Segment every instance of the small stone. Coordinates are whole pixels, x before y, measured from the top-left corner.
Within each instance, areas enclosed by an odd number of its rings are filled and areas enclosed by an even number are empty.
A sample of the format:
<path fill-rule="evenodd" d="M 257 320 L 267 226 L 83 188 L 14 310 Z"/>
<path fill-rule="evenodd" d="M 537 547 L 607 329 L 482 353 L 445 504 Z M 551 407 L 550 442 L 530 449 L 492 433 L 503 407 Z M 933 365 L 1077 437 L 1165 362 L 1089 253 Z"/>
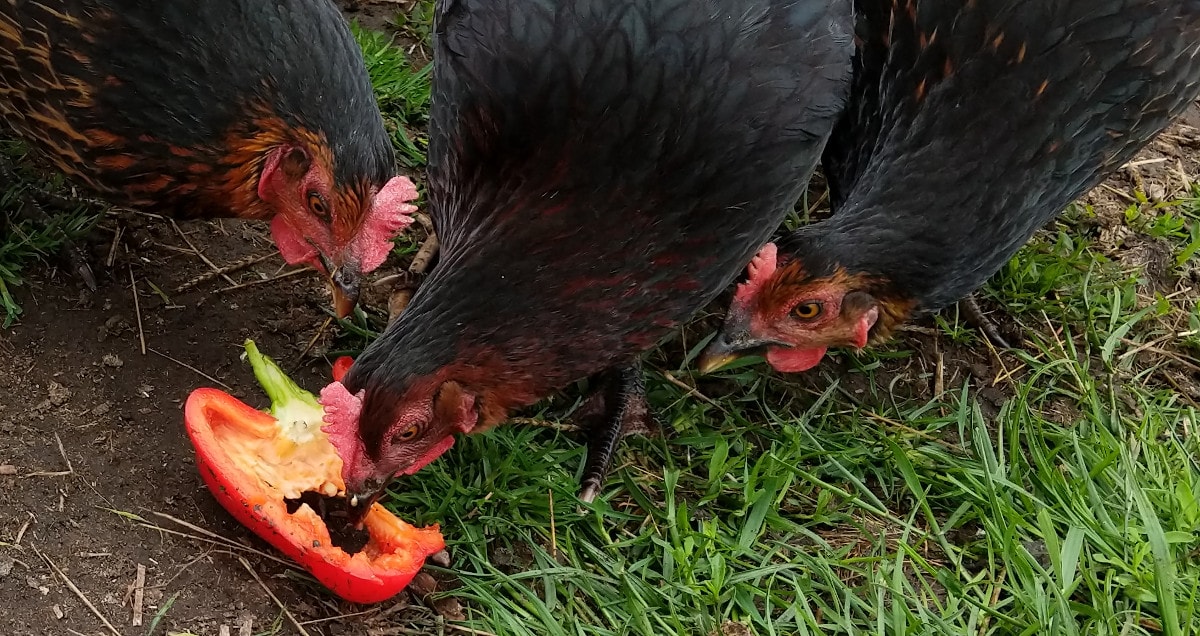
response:
<path fill-rule="evenodd" d="M 0 464 L 0 476 L 9 476 L 16 475 L 18 471 L 17 470 L 16 466 L 9 464 Z"/>
<path fill-rule="evenodd" d="M 37 579 L 32 576 L 26 576 L 26 582 L 29 587 L 38 591 L 43 595 L 47 595 L 50 591 L 49 588 L 41 584 Z"/>
<path fill-rule="evenodd" d="M 107 401 L 98 405 L 91 410 L 91 415 L 98 417 L 106 415 L 111 411 L 112 407 L 112 402 Z"/>
<path fill-rule="evenodd" d="M 117 354 L 106 354 L 102 359 L 102 364 L 109 367 L 118 368 L 123 366 L 124 362 Z"/>
<path fill-rule="evenodd" d="M 59 605 L 53 605 L 52 610 L 55 616 L 58 620 L 62 620 L 65 616 L 64 612 Z"/>
<path fill-rule="evenodd" d="M 425 572 L 419 572 L 412 580 L 409 585 L 409 591 L 417 598 L 423 600 L 430 595 L 437 591 L 438 585 L 437 581 L 429 574 Z"/>
<path fill-rule="evenodd" d="M 449 621 L 462 621 L 466 620 L 465 613 L 457 599 L 450 597 L 445 597 L 433 601 L 433 608 L 437 614 Z"/>
<path fill-rule="evenodd" d="M 6 555 L 0 555 L 0 578 L 8 576 L 11 572 L 16 562 L 14 558 Z"/>
<path fill-rule="evenodd" d="M 109 338 L 127 332 L 133 332 L 134 328 L 124 317 L 117 315 L 109 318 L 104 325 L 98 328 L 98 341 L 103 342 Z"/>
<path fill-rule="evenodd" d="M 56 406 L 61 406 L 69 400 L 72 394 L 71 390 L 54 381 L 50 381 L 49 386 L 49 400 L 51 405 Z"/>
<path fill-rule="evenodd" d="M 447 550 L 443 549 L 429 557 L 429 561 L 434 564 L 444 568 L 449 568 L 451 564 L 450 556 Z"/>

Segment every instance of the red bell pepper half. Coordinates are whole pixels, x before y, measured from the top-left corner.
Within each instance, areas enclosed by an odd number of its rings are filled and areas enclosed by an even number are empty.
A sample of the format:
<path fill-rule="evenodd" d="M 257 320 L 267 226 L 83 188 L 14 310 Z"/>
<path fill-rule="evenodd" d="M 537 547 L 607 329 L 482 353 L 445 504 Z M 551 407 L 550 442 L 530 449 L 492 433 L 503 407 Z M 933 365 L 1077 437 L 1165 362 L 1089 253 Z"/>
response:
<path fill-rule="evenodd" d="M 203 479 L 221 505 L 240 522 L 300 565 L 337 595 L 350 602 L 369 603 L 383 601 L 399 593 L 421 569 L 427 557 L 445 548 L 438 527 L 413 528 L 376 502 L 363 522 L 367 536 L 343 538 L 356 530 L 322 519 L 326 502 L 336 509 L 338 500 L 345 501 L 340 458 L 322 430 L 323 410 L 313 395 L 294 384 L 273 361 L 259 353 L 252 341 L 245 341 L 246 352 L 256 376 L 273 403 L 269 412 L 257 411 L 224 392 L 208 388 L 197 389 L 189 396 L 185 409 L 185 423 L 197 456 L 197 463 Z M 344 373 L 349 361 L 340 361 L 338 372 Z M 358 545 L 348 546 L 357 537 Z"/>

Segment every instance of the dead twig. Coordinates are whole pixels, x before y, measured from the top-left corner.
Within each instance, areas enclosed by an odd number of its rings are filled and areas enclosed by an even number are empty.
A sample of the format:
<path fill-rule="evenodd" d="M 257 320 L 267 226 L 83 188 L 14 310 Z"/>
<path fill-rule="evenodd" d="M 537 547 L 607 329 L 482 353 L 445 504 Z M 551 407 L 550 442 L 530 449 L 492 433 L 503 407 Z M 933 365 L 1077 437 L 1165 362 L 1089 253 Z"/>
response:
<path fill-rule="evenodd" d="M 450 623 L 446 623 L 445 626 L 447 629 L 475 636 L 496 636 L 496 634 L 489 632 L 474 629 Z"/>
<path fill-rule="evenodd" d="M 1200 404 L 1197 403 L 1180 384 L 1170 373 L 1160 373 L 1176 390 L 1179 396 L 1189 403 L 1194 408 L 1200 410 Z M 1187 418 L 1184 418 L 1183 422 L 1187 423 Z"/>
<path fill-rule="evenodd" d="M 1141 352 L 1161 345 L 1174 338 L 1176 334 L 1169 333 L 1157 339 L 1140 345 L 1135 348 L 1128 351 L 1118 356 L 1118 360 L 1124 360 Z M 1122 338 L 1122 340 L 1127 343 L 1132 342 Z"/>
<path fill-rule="evenodd" d="M 233 388 L 198 369 L 190 365 L 152 348 L 147 350 L 195 373 L 208 380 L 219 385 L 224 388 L 232 392 Z"/>
<path fill-rule="evenodd" d="M 869 419 L 874 420 L 890 427 L 939 445 L 952 452 L 958 455 L 966 455 L 965 449 L 960 446 L 947 441 L 929 433 L 908 426 L 902 423 L 883 416 L 872 413 L 865 413 L 865 417 Z M 843 391 L 843 393 L 848 395 L 848 393 Z"/>
<path fill-rule="evenodd" d="M 115 261 L 117 252 L 124 230 L 124 225 L 118 225 L 106 259 L 106 267 L 110 269 Z"/>
<path fill-rule="evenodd" d="M 141 627 L 143 620 L 143 614 L 144 592 L 146 573 L 145 566 L 139 563 L 137 566 L 133 590 L 132 626 Z"/>
<path fill-rule="evenodd" d="M 141 525 L 154 530 L 219 546 L 231 552 L 236 551 L 248 553 L 271 560 L 293 569 L 300 569 L 295 563 L 276 556 L 238 543 L 211 531 L 165 513 L 153 511 L 154 515 L 170 521 L 196 533 L 191 534 L 167 528 L 142 520 Z"/>
<path fill-rule="evenodd" d="M 944 391 L 944 353 L 939 351 L 937 357 L 933 390 L 934 398 L 938 400 Z"/>
<path fill-rule="evenodd" d="M 1146 346 L 1126 338 L 1121 338 L 1122 342 L 1128 345 L 1135 346 L 1141 346 L 1142 350 L 1147 351 L 1161 355 L 1178 364 L 1193 371 L 1200 372 L 1200 366 L 1190 359 L 1179 354 L 1156 346 Z"/>
<path fill-rule="evenodd" d="M 1101 183 L 1100 187 L 1125 200 L 1131 203 L 1139 203 L 1139 201 L 1134 197 L 1105 183 Z"/>
<path fill-rule="evenodd" d="M 66 454 L 59 434 L 55 431 L 55 437 L 60 454 L 66 464 L 67 470 L 63 471 L 40 471 L 32 472 L 22 476 L 22 479 L 36 477 L 52 477 L 67 476 L 74 475 L 73 466 Z"/>
<path fill-rule="evenodd" d="M 538 418 L 530 418 L 518 417 L 516 418 L 510 418 L 506 421 L 511 424 L 526 425 L 550 429 L 561 432 L 578 432 L 582 428 L 573 424 L 567 424 L 550 421 Z"/>
<path fill-rule="evenodd" d="M 33 551 L 51 568 L 64 583 L 101 622 L 104 626 L 116 636 L 121 636 L 121 634 L 72 581 L 48 556 L 44 554 L 35 546 L 30 546 Z"/>
<path fill-rule="evenodd" d="M 318 273 L 314 269 L 305 267 L 274 276 L 269 278 L 251 281 L 245 283 L 235 284 L 229 287 L 224 287 L 213 293 L 224 293 L 259 285 L 277 281 L 302 274 L 309 274 Z"/>
<path fill-rule="evenodd" d="M 20 527 L 14 539 L 14 546 L 21 547 L 21 542 L 29 527 L 36 519 L 32 513 L 27 513 L 29 516 Z"/>
<path fill-rule="evenodd" d="M 1168 161 L 1167 157 L 1159 157 L 1155 158 L 1133 161 L 1127 163 L 1122 166 L 1122 169 L 1128 169 L 1135 168 L 1146 165 L 1151 165 L 1161 163 Z"/>
<path fill-rule="evenodd" d="M 994 584 L 988 607 L 994 609 L 997 605 L 999 600 L 999 596 L 1003 588 L 1003 584 L 1006 574 L 1006 569 L 1002 568 Z M 979 632 L 981 636 L 987 633 L 988 627 L 991 621 L 991 613 L 985 613 L 980 625 Z"/>
<path fill-rule="evenodd" d="M 333 317 L 327 317 L 303 350 L 297 355 L 296 360 L 302 360 L 316 344 L 320 337 L 331 324 L 333 320 Z"/>
<path fill-rule="evenodd" d="M 371 287 L 376 289 L 384 287 L 396 281 L 407 277 L 408 275 L 406 271 L 402 271 L 397 273 L 382 277 L 370 283 Z"/>
<path fill-rule="evenodd" d="M 321 618 L 302 621 L 302 624 L 306 626 L 314 625 L 364 616 L 377 614 L 381 613 L 379 608 L 373 608 L 368 610 L 346 614 L 342 614 Z"/>
<path fill-rule="evenodd" d="M 729 412 L 724 406 L 712 399 L 699 392 L 697 389 L 678 379 L 670 371 L 663 371 L 662 375 L 668 382 L 684 390 L 689 395 L 703 401 L 728 414 Z"/>
<path fill-rule="evenodd" d="M 264 255 L 248 257 L 221 268 L 201 274 L 175 288 L 176 293 L 182 292 L 210 281 L 220 276 L 239 271 L 267 260 L 276 255 L 272 252 Z"/>
<path fill-rule="evenodd" d="M 552 557 L 556 562 L 558 557 L 557 550 L 556 527 L 553 490 L 552 488 L 548 490 L 549 511 L 550 519 L 550 534 L 552 553 Z"/>
<path fill-rule="evenodd" d="M 56 431 L 54 435 L 56 439 L 57 446 L 61 456 L 66 464 L 68 474 L 73 474 L 74 472 L 72 464 L 65 451 L 61 438 Z"/>
<path fill-rule="evenodd" d="M 221 273 L 219 268 L 202 252 L 193 244 L 188 236 L 183 232 L 174 219 L 170 219 L 171 224 L 177 233 L 199 258 L 215 272 L 230 284 L 235 286 L 236 282 L 227 274 Z"/>
<path fill-rule="evenodd" d="M 1027 366 L 1023 363 L 1019 363 L 1017 366 L 1010 370 L 1002 366 L 1002 372 L 995 377 L 991 386 L 995 386 L 1002 382 L 1006 381 L 1013 385 L 1013 379 L 1017 373 L 1024 370 Z"/>
<path fill-rule="evenodd" d="M 132 269 L 132 265 L 129 265 L 129 272 L 131 283 L 131 291 L 133 296 L 140 346 L 141 353 L 144 357 L 147 351 L 146 346 L 139 300 L 136 285 L 136 279 Z"/>
<path fill-rule="evenodd" d="M 276 604 L 298 630 L 302 636 L 310 636 L 310 634 L 285 605 L 265 583 L 245 558 L 239 555 L 237 558 L 243 566 Z"/>

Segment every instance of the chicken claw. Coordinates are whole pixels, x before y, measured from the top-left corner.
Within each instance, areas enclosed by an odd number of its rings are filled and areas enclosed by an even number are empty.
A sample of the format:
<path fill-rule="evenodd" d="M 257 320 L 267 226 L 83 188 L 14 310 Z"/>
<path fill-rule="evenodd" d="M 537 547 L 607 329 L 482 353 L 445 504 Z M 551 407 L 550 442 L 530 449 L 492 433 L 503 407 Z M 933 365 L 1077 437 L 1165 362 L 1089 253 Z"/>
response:
<path fill-rule="evenodd" d="M 644 377 L 640 360 L 632 365 L 608 371 L 601 375 L 601 385 L 588 399 L 581 408 L 580 423 L 588 432 L 586 466 L 581 481 L 580 500 L 590 504 L 599 493 L 607 476 L 615 450 L 620 440 L 627 436 L 637 434 L 646 435 L 660 430 L 646 403 Z"/>
<path fill-rule="evenodd" d="M 998 325 L 984 314 L 974 294 L 961 299 L 958 303 L 959 308 L 969 323 L 984 334 L 995 346 L 1005 349 L 1014 349 L 1001 334 Z"/>

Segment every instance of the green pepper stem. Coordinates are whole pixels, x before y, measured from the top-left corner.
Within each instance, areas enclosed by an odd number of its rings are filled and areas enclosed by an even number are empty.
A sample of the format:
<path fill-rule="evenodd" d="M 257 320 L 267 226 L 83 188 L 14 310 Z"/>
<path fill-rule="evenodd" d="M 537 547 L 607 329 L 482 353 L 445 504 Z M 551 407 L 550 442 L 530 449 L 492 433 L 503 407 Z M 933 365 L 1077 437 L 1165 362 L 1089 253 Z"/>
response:
<path fill-rule="evenodd" d="M 308 407 L 315 408 L 320 412 L 322 408 L 313 394 L 301 388 L 283 372 L 281 368 L 268 356 L 261 354 L 254 342 L 248 338 L 244 344 L 248 359 L 257 380 L 271 401 L 272 407 L 267 411 L 278 418 L 281 411 L 298 401 Z"/>

